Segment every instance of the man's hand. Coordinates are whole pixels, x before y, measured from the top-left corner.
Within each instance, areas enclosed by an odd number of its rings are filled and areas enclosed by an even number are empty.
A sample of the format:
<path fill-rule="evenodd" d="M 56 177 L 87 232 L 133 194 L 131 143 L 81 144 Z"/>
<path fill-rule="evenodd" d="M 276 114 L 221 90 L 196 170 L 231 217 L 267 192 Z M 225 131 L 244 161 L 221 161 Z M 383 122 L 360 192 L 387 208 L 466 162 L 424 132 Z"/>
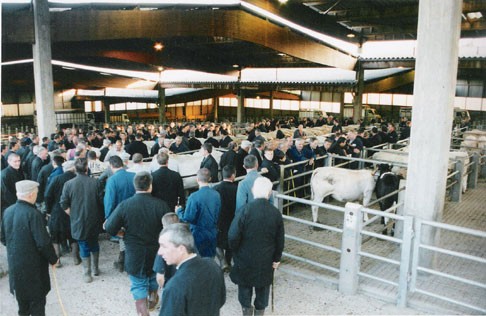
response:
<path fill-rule="evenodd" d="M 264 167 L 265 168 L 261 168 L 261 173 L 263 174 L 268 173 L 268 169 Z"/>
<path fill-rule="evenodd" d="M 273 261 L 272 266 L 273 269 L 277 269 L 279 267 L 280 263 L 281 262 L 274 262 Z"/>

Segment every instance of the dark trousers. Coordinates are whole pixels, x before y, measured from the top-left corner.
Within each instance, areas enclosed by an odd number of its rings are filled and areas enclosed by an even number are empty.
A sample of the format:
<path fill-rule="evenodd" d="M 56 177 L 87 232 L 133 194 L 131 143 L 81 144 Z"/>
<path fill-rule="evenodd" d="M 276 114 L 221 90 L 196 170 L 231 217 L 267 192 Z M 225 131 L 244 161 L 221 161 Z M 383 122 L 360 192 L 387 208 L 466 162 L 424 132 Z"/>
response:
<path fill-rule="evenodd" d="M 270 290 L 270 286 L 260 287 L 261 288 L 246 287 L 238 285 L 238 299 L 242 307 L 246 308 L 250 308 L 252 306 L 251 301 L 253 293 L 253 289 L 255 289 L 255 296 L 254 305 L 256 310 L 261 310 L 265 309 L 268 305 L 269 296 Z"/>
<path fill-rule="evenodd" d="M 41 298 L 34 300 L 22 300 L 17 298 L 17 300 L 19 308 L 18 314 L 21 316 L 27 316 L 31 315 L 34 316 L 45 316 L 45 312 L 46 298 L 44 297 L 45 298 Z"/>

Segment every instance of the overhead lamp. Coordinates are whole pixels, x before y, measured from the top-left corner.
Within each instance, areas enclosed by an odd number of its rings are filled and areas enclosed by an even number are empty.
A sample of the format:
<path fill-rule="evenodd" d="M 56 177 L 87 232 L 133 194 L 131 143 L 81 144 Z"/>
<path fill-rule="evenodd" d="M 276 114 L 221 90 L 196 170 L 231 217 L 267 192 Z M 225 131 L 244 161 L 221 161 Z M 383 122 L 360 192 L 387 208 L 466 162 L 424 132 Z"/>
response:
<path fill-rule="evenodd" d="M 158 42 L 156 42 L 153 47 L 156 51 L 161 51 L 164 47 L 164 45 L 162 43 Z"/>
<path fill-rule="evenodd" d="M 282 57 L 286 56 L 286 54 L 284 53 L 280 53 L 276 54 Z"/>
<path fill-rule="evenodd" d="M 285 4 L 289 1 L 287 0 L 277 0 L 280 2 L 278 3 Z"/>
<path fill-rule="evenodd" d="M 76 70 L 74 67 L 62 66 L 63 69 L 70 70 Z"/>
<path fill-rule="evenodd" d="M 240 66 L 237 64 L 233 64 L 232 66 L 233 68 L 237 68 Z"/>
<path fill-rule="evenodd" d="M 159 72 L 161 72 L 165 69 L 164 68 L 160 66 L 157 68 Z"/>
<path fill-rule="evenodd" d="M 349 38 L 355 38 L 356 35 L 353 33 L 348 33 L 346 36 Z"/>

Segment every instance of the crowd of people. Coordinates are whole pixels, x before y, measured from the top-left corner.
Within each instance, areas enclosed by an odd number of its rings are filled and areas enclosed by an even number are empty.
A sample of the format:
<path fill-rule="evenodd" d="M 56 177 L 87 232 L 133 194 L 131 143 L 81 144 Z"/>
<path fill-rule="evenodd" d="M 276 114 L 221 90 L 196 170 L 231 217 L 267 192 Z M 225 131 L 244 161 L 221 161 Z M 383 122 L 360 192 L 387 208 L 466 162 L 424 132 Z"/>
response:
<path fill-rule="evenodd" d="M 238 285 L 238 297 L 244 315 L 262 315 L 267 305 L 273 270 L 278 267 L 284 246 L 284 228 L 281 214 L 272 204 L 272 193 L 280 177 L 280 165 L 306 160 L 289 171 L 295 174 L 325 164 L 321 158 L 328 153 L 344 156 L 359 157 L 362 148 L 399 141 L 393 123 L 368 130 L 361 128 L 345 133 L 338 119 L 330 117 L 299 122 L 293 118 L 281 120 L 264 120 L 246 125 L 246 139 L 238 143 L 234 137 L 232 125 L 228 123 L 173 123 L 158 126 L 145 124 L 108 126 L 101 130 L 66 129 L 44 138 L 28 133 L 9 138 L 8 144 L 2 144 L 1 199 L 1 242 L 7 246 L 11 292 L 17 297 L 20 315 L 42 315 L 49 290 L 48 263 L 60 268 L 65 260 L 60 258 L 69 250 L 75 265 L 81 265 L 84 282 L 91 282 L 100 274 L 99 263 L 100 245 L 97 239 L 103 231 L 112 236 L 110 240 L 119 244 L 119 254 L 114 263 L 114 269 L 128 274 L 137 315 L 148 315 L 159 303 L 159 288 L 163 288 L 160 315 L 200 314 L 217 315 L 226 298 L 223 272 L 229 272 L 232 281 Z M 203 156 L 197 176 L 198 190 L 186 196 L 181 175 L 167 167 L 172 153 L 182 153 L 199 149 Z M 315 137 L 306 137 L 305 126 L 332 125 L 332 133 L 321 145 Z M 212 156 L 213 149 L 219 147 L 225 150 L 219 163 Z M 262 133 L 276 131 L 277 139 L 267 141 Z M 280 128 L 295 128 L 293 135 L 286 137 Z M 305 177 L 296 177 L 293 187 L 304 185 Z M 144 142 L 155 141 L 150 149 Z M 152 161 L 149 165 L 143 161 L 151 157 Z M 295 192 L 303 197 L 303 189 Z M 234 180 L 244 175 L 242 182 Z M 358 168 L 351 163 L 348 168 Z"/>

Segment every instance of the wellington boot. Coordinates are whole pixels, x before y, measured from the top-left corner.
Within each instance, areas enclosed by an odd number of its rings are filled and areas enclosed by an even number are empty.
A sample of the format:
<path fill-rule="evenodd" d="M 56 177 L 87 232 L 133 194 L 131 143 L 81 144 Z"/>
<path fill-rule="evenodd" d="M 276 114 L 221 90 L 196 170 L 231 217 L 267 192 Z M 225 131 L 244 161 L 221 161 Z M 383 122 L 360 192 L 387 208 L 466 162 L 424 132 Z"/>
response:
<path fill-rule="evenodd" d="M 99 271 L 99 252 L 92 252 L 91 255 L 92 259 L 93 273 L 94 276 L 98 276 L 100 272 Z"/>
<path fill-rule="evenodd" d="M 118 259 L 118 261 L 115 261 L 113 265 L 114 265 L 115 268 L 119 270 L 119 272 L 123 272 L 124 270 L 125 255 L 125 251 L 120 251 Z"/>
<path fill-rule="evenodd" d="M 74 264 L 75 265 L 79 265 L 81 263 L 81 259 L 79 253 L 79 244 L 77 243 L 72 243 L 71 249 L 72 248 L 71 252 Z"/>
<path fill-rule="evenodd" d="M 139 300 L 136 300 L 135 303 L 137 314 L 137 316 L 148 316 L 150 315 L 148 310 L 147 307 L 147 299 L 143 299 Z"/>
<path fill-rule="evenodd" d="M 216 248 L 216 255 L 219 262 L 220 268 L 225 271 L 226 270 L 228 269 L 228 264 L 227 264 L 223 249 L 219 248 Z"/>
<path fill-rule="evenodd" d="M 253 316 L 253 312 L 254 310 L 253 306 L 249 308 L 242 307 L 243 316 Z"/>
<path fill-rule="evenodd" d="M 149 292 L 148 303 L 148 310 L 151 311 L 155 310 L 156 307 L 159 300 L 159 296 L 157 292 L 157 290 L 153 291 L 151 291 Z"/>
<path fill-rule="evenodd" d="M 55 265 L 56 268 L 58 268 L 62 267 L 62 264 L 60 260 L 61 254 L 60 244 L 54 243 L 53 242 L 53 246 L 56 254 L 59 259 L 57 263 Z"/>
<path fill-rule="evenodd" d="M 85 283 L 89 283 L 93 281 L 91 274 L 91 258 L 89 257 L 85 257 L 87 258 L 82 258 L 83 270 L 83 278 Z"/>
<path fill-rule="evenodd" d="M 253 315 L 258 316 L 263 316 L 264 314 L 265 309 L 259 310 L 255 309 L 255 314 Z"/>

